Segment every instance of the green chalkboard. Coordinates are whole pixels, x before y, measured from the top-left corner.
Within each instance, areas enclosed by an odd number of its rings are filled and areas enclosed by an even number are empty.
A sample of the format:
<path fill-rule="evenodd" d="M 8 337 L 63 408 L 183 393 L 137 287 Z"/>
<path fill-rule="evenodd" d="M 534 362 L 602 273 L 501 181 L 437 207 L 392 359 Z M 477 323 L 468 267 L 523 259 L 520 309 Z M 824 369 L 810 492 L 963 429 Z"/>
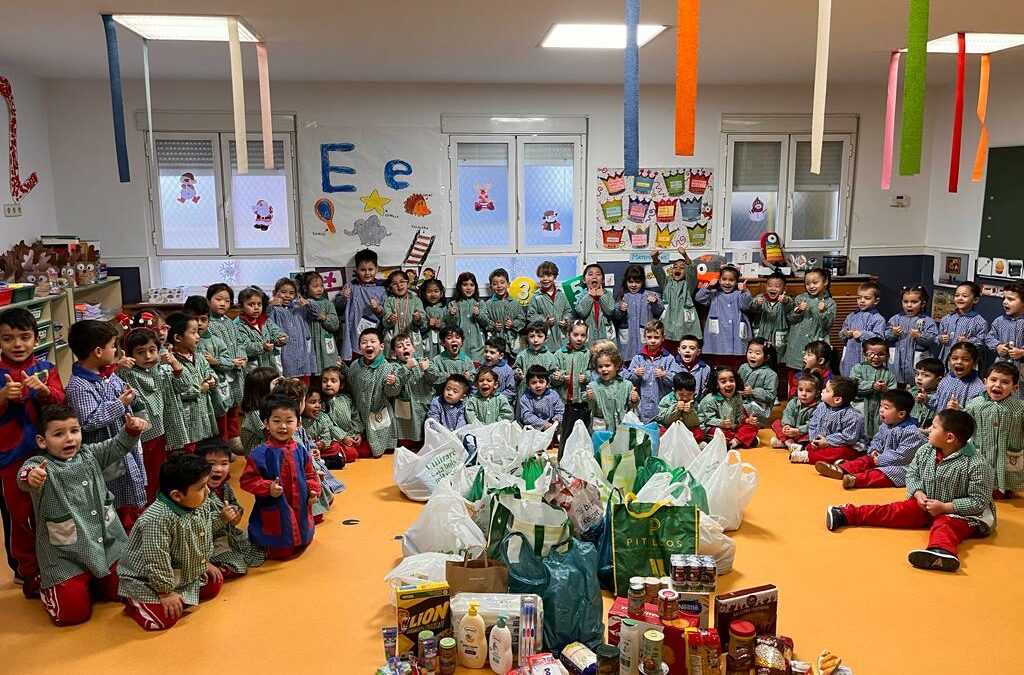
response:
<path fill-rule="evenodd" d="M 979 246 L 979 257 L 1018 259 L 1024 259 L 1024 213 L 1022 209 L 1021 192 L 1024 187 L 1024 146 L 990 148 L 988 160 L 985 197 L 982 215 Z"/>

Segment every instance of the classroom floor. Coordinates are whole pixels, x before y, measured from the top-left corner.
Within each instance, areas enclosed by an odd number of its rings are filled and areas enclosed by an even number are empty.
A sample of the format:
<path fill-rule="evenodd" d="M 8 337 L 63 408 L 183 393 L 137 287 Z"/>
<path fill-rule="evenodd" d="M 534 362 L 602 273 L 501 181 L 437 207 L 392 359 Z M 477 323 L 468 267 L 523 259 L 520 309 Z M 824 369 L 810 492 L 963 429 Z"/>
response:
<path fill-rule="evenodd" d="M 789 465 L 786 453 L 763 446 L 742 454 L 758 468 L 760 483 L 740 530 L 732 534 L 738 544 L 734 572 L 718 580 L 721 592 L 774 582 L 779 588 L 779 631 L 795 640 L 797 656 L 810 661 L 822 647 L 839 654 L 857 675 L 977 672 L 982 663 L 1001 664 L 1005 672 L 1019 672 L 1018 619 L 1024 599 L 1024 498 L 1000 503 L 997 534 L 963 546 L 961 570 L 954 575 L 916 570 L 906 562 L 906 553 L 927 541 L 925 531 L 853 529 L 831 534 L 824 529 L 824 510 L 829 503 L 872 503 L 900 498 L 902 489 L 843 491 L 838 482 L 819 477 L 811 467 Z M 210 668 L 219 673 L 322 672 L 371 675 L 383 659 L 379 628 L 395 623 L 383 577 L 401 557 L 400 542 L 395 540 L 416 517 L 420 505 L 405 500 L 391 482 L 391 456 L 378 461 L 362 459 L 338 474 L 349 487 L 340 495 L 309 550 L 295 561 L 269 563 L 228 584 L 218 598 L 192 609 L 182 623 L 165 633 L 145 633 L 112 603 L 98 604 L 88 624 L 60 629 L 53 627 L 37 601 L 25 601 L 6 571 L 0 573 L 0 643 L 5 664 L 0 671 L 22 675 L 62 672 L 117 673 L 167 673 L 174 663 L 188 670 Z M 359 524 L 343 525 L 344 519 L 357 519 Z"/>

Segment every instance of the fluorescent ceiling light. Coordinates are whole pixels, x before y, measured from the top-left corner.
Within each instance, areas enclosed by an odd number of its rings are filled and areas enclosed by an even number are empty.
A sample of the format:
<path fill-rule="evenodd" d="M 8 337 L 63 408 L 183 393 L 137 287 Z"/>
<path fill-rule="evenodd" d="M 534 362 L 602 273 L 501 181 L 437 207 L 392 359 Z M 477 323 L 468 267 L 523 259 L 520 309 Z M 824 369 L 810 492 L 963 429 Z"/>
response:
<path fill-rule="evenodd" d="M 114 14 L 113 20 L 142 37 L 151 40 L 196 41 L 228 42 L 227 17 L 219 16 L 157 15 Z M 259 38 L 245 24 L 243 20 L 238 19 L 239 41 L 244 42 L 258 42 Z"/>
<path fill-rule="evenodd" d="M 626 28 L 624 24 L 574 24 L 556 23 L 545 37 L 541 46 L 547 48 L 604 49 L 624 49 L 626 42 Z M 638 46 L 641 47 L 665 30 L 666 26 L 642 24 L 638 26 L 637 37 Z"/>
<path fill-rule="evenodd" d="M 967 32 L 965 36 L 965 52 L 969 54 L 987 54 L 1024 45 L 1024 34 L 975 33 Z M 931 40 L 927 44 L 927 53 L 941 53 L 954 54 L 958 53 L 958 35 L 955 33 Z M 902 48 L 900 52 L 906 52 L 907 48 Z"/>

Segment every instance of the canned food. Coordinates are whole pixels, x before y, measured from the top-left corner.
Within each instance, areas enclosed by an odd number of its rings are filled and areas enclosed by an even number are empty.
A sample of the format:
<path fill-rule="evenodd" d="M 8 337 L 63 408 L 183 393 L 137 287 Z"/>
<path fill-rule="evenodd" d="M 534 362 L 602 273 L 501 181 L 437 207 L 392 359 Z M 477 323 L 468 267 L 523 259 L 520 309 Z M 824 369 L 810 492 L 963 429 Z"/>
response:
<path fill-rule="evenodd" d="M 662 621 L 673 621 L 678 615 L 678 601 L 679 595 L 676 591 L 669 589 L 664 589 L 659 592 L 658 596 L 659 616 Z"/>
<path fill-rule="evenodd" d="M 685 568 L 685 584 L 688 590 L 695 590 L 700 586 L 701 566 L 701 562 L 698 556 L 693 555 L 687 557 Z"/>
<path fill-rule="evenodd" d="M 664 635 L 662 632 L 655 630 L 649 630 L 644 632 L 641 640 L 640 655 L 640 665 L 644 672 L 655 673 L 660 667 L 663 661 Z"/>
<path fill-rule="evenodd" d="M 681 590 L 685 587 L 686 581 L 685 567 L 686 561 L 686 556 L 678 554 L 673 554 L 670 558 L 670 563 L 672 571 L 672 582 L 674 590 Z"/>
<path fill-rule="evenodd" d="M 660 583 L 660 579 L 655 577 L 648 577 L 644 579 L 645 587 L 645 604 L 657 604 L 657 593 L 661 588 Z"/>
<path fill-rule="evenodd" d="M 700 571 L 700 583 L 704 592 L 713 592 L 716 586 L 717 572 L 717 564 L 713 558 L 705 558 Z"/>

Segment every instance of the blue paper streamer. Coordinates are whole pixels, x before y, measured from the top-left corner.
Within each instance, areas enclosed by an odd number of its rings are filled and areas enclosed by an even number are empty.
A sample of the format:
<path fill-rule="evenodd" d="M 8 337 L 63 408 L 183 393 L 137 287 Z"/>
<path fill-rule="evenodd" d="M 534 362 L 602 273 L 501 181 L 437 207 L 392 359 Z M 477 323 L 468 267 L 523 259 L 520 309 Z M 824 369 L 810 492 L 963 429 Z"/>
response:
<path fill-rule="evenodd" d="M 101 16 L 104 27 L 106 40 L 114 135 L 114 139 L 120 183 L 130 182 L 129 161 L 126 140 L 123 99 L 116 28 L 111 15 L 105 14 Z"/>
<path fill-rule="evenodd" d="M 627 175 L 634 176 L 638 173 L 639 163 L 639 124 L 638 113 L 639 91 L 639 57 L 637 39 L 639 16 L 639 0 L 625 0 L 626 42 L 624 64 L 624 168 Z"/>

